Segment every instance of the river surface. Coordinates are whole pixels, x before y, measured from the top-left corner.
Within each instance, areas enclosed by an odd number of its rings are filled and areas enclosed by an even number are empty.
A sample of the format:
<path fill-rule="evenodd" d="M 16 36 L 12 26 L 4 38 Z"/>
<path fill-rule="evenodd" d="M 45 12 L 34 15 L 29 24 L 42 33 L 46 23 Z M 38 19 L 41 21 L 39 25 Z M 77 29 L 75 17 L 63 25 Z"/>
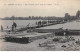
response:
<path fill-rule="evenodd" d="M 31 26 L 35 25 L 38 20 L 14 20 L 15 23 L 16 21 L 17 27 L 26 27 L 30 22 L 30 26 Z M 2 25 L 4 29 L 7 28 L 8 25 L 8 28 L 12 28 L 11 27 L 13 23 L 13 20 L 0 20 L 0 26 Z M 0 28 L 0 29 L 1 29 L 2 28 Z"/>
<path fill-rule="evenodd" d="M 63 28 L 63 29 L 77 29 L 78 30 L 80 29 L 80 21 L 77 22 L 77 21 L 68 22 L 64 24 L 57 24 L 57 25 L 52 25 L 52 26 L 43 27 L 39 29 L 58 29 L 58 28 Z M 17 25 L 17 28 L 23 28 L 23 27 L 26 27 L 29 24 L 29 26 L 36 26 L 36 22 L 40 21 L 40 20 L 14 20 L 14 22 L 16 22 Z M 11 30 L 12 24 L 13 24 L 13 20 L 0 20 L 0 30 L 1 30 L 1 24 L 3 26 L 3 29 L 6 29 L 8 25 L 8 28 L 10 28 Z M 30 23 L 30 24 L 29 23 Z"/>

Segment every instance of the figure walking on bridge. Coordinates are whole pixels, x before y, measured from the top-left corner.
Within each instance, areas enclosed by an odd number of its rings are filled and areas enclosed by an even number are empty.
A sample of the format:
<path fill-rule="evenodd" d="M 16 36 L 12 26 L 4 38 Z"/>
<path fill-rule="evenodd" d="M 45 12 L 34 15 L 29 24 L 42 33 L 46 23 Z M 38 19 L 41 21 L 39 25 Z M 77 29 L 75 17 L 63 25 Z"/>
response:
<path fill-rule="evenodd" d="M 14 27 L 16 30 L 17 25 L 14 21 L 13 23 L 12 27 L 12 31 L 14 31 Z"/>

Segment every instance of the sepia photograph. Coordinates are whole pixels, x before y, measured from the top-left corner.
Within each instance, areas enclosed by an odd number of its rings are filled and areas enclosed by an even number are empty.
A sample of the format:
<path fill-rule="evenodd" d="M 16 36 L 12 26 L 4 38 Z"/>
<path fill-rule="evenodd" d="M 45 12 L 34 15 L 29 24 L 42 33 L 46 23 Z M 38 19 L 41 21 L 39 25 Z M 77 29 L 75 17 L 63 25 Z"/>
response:
<path fill-rule="evenodd" d="M 0 0 L 0 51 L 80 51 L 80 5 L 79 7 L 80 3 L 80 0 Z"/>

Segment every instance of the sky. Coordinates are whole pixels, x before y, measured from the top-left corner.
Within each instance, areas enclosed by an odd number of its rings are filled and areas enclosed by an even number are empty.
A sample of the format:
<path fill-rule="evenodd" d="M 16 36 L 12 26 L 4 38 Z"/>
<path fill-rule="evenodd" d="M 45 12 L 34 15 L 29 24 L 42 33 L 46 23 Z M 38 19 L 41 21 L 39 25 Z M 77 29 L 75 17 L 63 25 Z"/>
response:
<path fill-rule="evenodd" d="M 80 0 L 0 0 L 0 18 L 8 17 L 15 16 L 19 17 L 20 15 L 20 17 L 33 16 L 52 16 L 63 17 L 65 13 L 69 13 L 71 15 L 76 15 L 76 13 L 79 9 L 80 11 L 80 5 L 79 7 L 80 3 Z"/>

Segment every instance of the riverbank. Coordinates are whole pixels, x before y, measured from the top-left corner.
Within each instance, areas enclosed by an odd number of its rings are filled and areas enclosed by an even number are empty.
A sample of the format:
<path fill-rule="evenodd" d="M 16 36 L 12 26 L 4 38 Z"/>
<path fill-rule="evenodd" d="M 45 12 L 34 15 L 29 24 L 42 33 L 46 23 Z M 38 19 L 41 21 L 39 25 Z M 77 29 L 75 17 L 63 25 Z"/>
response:
<path fill-rule="evenodd" d="M 62 43 L 56 42 L 56 46 L 54 50 L 54 48 L 50 48 L 46 46 L 47 47 L 41 47 L 40 48 L 39 43 L 43 43 L 51 39 L 51 38 L 47 38 L 49 39 L 39 39 L 34 41 L 30 43 L 23 44 L 12 42 L 7 42 L 3 39 L 0 39 L 1 45 L 1 49 L 0 50 L 3 51 L 64 51 L 62 50 L 66 51 L 64 50 L 69 51 L 70 50 L 71 51 L 75 51 L 75 46 L 79 46 L 77 49 L 77 52 L 79 50 L 80 52 L 80 46 L 76 44 L 75 41 L 65 42 L 67 43 Z M 71 44 L 70 45 L 73 43 L 76 45 L 71 48 L 67 49 L 66 48 L 68 47 L 64 47 L 64 48 L 60 46 L 65 45 Z M 76 40 L 80 39 L 80 36 L 73 36 L 75 39 Z M 63 36 L 56 36 L 52 38 L 58 37 L 65 37 Z M 54 41 L 54 43 L 55 43 L 55 42 Z"/>

